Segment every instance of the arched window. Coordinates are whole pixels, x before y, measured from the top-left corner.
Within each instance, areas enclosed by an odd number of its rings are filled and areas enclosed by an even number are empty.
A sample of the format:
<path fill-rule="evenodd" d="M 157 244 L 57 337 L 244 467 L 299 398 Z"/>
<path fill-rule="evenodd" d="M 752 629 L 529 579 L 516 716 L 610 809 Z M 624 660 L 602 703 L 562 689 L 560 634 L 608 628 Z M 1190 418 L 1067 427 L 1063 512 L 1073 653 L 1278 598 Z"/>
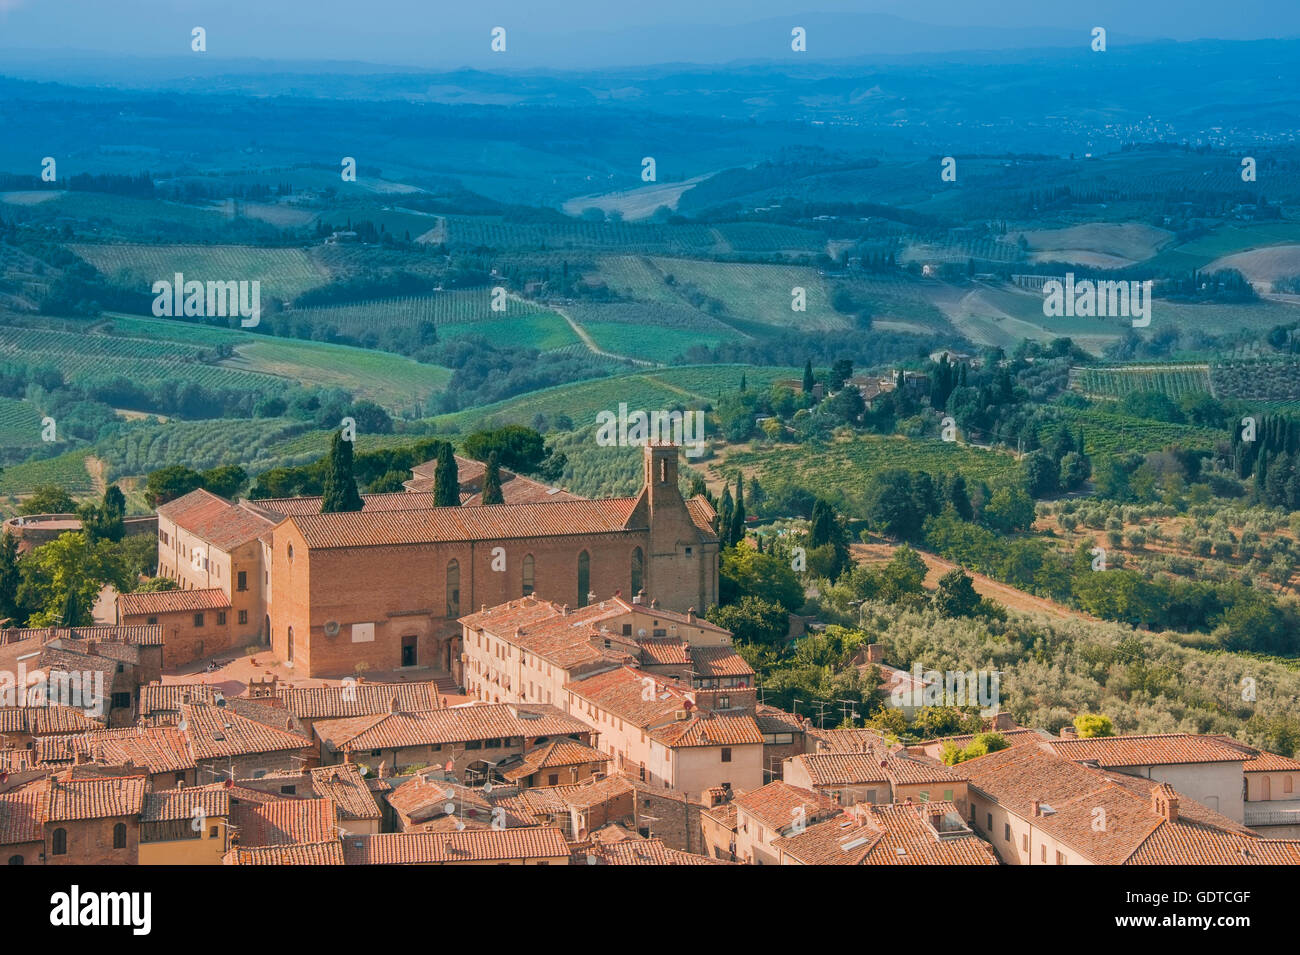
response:
<path fill-rule="evenodd" d="M 641 548 L 637 546 L 632 553 L 631 562 L 631 592 L 632 596 L 637 595 L 643 588 L 644 555 Z"/>
<path fill-rule="evenodd" d="M 56 828 L 52 834 L 52 855 L 62 855 L 67 853 L 67 830 L 62 828 Z"/>
<path fill-rule="evenodd" d="M 448 563 L 446 573 L 446 604 L 447 608 L 446 617 L 453 618 L 460 616 L 460 569 L 458 560 L 454 559 Z"/>
<path fill-rule="evenodd" d="M 529 554 L 523 558 L 522 583 L 522 595 L 527 596 L 532 595 L 535 590 L 535 563 L 533 555 Z"/>
<path fill-rule="evenodd" d="M 127 826 L 123 823 L 119 823 L 114 826 L 113 835 L 113 849 L 123 849 L 127 847 Z"/>
<path fill-rule="evenodd" d="M 294 662 L 294 634 L 293 627 L 291 626 L 287 628 L 287 662 L 291 663 Z"/>
<path fill-rule="evenodd" d="M 24 857 L 21 855 L 14 855 L 9 858 L 8 865 L 14 866 L 15 865 L 24 865 Z"/>
<path fill-rule="evenodd" d="M 584 550 L 578 555 L 578 568 L 577 573 L 578 597 L 577 606 L 582 607 L 588 605 L 588 595 L 590 588 L 590 558 L 588 552 Z"/>

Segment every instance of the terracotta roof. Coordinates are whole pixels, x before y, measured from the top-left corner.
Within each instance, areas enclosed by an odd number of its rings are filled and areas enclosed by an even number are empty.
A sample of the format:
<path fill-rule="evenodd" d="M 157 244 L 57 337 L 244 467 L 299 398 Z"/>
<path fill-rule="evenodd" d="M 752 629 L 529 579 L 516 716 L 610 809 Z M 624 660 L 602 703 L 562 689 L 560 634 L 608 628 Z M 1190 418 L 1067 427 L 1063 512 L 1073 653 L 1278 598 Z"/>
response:
<path fill-rule="evenodd" d="M 1245 773 L 1260 772 L 1300 772 L 1300 761 L 1281 755 L 1262 751 L 1245 762 L 1244 769 Z"/>
<path fill-rule="evenodd" d="M 218 587 L 209 589 L 181 590 L 119 594 L 117 598 L 118 611 L 124 617 L 142 615 L 154 615 L 181 612 L 195 612 L 207 610 L 229 609 L 231 604 L 224 591 Z"/>
<path fill-rule="evenodd" d="M 667 847 L 660 838 L 645 839 L 630 838 L 613 842 L 595 842 L 587 849 L 579 853 L 579 861 L 591 864 L 608 865 L 725 865 L 729 863 Z"/>
<path fill-rule="evenodd" d="M 240 802 L 232 811 L 231 823 L 238 829 L 239 845 L 244 846 L 256 846 L 306 844 L 329 841 L 337 836 L 335 803 L 329 798 L 286 799 L 280 798 L 268 802 L 253 804 Z"/>
<path fill-rule="evenodd" d="M 0 630 L 0 646 L 27 640 L 37 640 L 44 644 L 54 640 L 85 641 L 95 641 L 99 643 L 122 643 L 135 646 L 162 645 L 164 637 L 161 625 L 107 625 L 73 628 L 37 628 Z"/>
<path fill-rule="evenodd" d="M 434 682 L 371 683 L 358 681 L 341 686 L 286 688 L 279 690 L 279 697 L 287 710 L 302 719 L 323 719 L 384 714 L 391 712 L 394 699 L 400 712 L 410 713 L 439 709 L 441 704 L 438 687 Z"/>
<path fill-rule="evenodd" d="M 335 803 L 340 819 L 379 819 L 381 815 L 380 809 L 356 764 L 345 763 L 333 766 L 310 769 L 313 791 L 320 796 L 329 798 Z"/>
<path fill-rule="evenodd" d="M 195 759 L 208 759 L 311 748 L 312 744 L 306 737 L 284 730 L 277 729 L 236 714 L 226 707 L 201 704 L 183 704 L 181 708 L 181 723 Z"/>
<path fill-rule="evenodd" d="M 543 704 L 475 704 L 419 713 L 390 713 L 376 717 L 362 717 L 355 720 L 320 720 L 314 726 L 323 743 L 335 749 L 347 752 L 514 737 L 534 738 L 544 736 L 587 735 L 592 731 L 588 725 L 564 713 L 556 707 Z"/>
<path fill-rule="evenodd" d="M 49 778 L 47 785 L 47 799 L 44 817 L 49 822 L 75 821 L 139 815 L 143 808 L 146 780 L 145 776 L 69 778 L 65 773 Z"/>
<path fill-rule="evenodd" d="M 665 745 L 677 748 L 689 747 L 763 744 L 763 737 L 753 717 L 746 715 L 739 716 L 696 713 L 684 721 L 676 721 L 649 731 L 650 735 Z"/>
<path fill-rule="evenodd" d="M 689 651 L 696 678 L 703 679 L 715 679 L 729 677 L 754 677 L 754 672 L 747 662 L 731 646 L 692 646 Z"/>
<path fill-rule="evenodd" d="M 991 847 L 966 827 L 955 804 L 950 801 L 937 801 L 919 805 L 891 804 L 858 804 L 853 810 L 807 828 L 804 832 L 779 841 L 776 846 L 781 854 L 806 865 L 997 865 L 998 861 Z"/>
<path fill-rule="evenodd" d="M 150 774 L 180 772 L 195 768 L 195 761 L 190 752 L 185 735 L 175 726 L 98 729 L 74 735 L 48 737 L 38 741 L 36 749 L 41 764 L 72 763 L 78 754 L 86 760 L 109 766 L 131 765 Z"/>
<path fill-rule="evenodd" d="M 159 515 L 207 542 L 210 546 L 224 552 L 254 540 L 278 523 L 247 507 L 235 504 L 203 489 L 198 489 L 155 509 Z"/>
<path fill-rule="evenodd" d="M 0 845 L 13 845 L 43 841 L 43 823 L 47 804 L 46 781 L 42 780 L 0 795 Z"/>
<path fill-rule="evenodd" d="M 641 652 L 641 661 L 643 665 L 688 665 L 692 663 L 689 644 L 679 639 L 640 639 L 635 643 Z"/>
<path fill-rule="evenodd" d="M 141 818 L 142 822 L 176 821 L 195 819 L 196 810 L 202 810 L 203 817 L 227 818 L 230 814 L 230 800 L 228 792 L 224 789 L 191 787 L 146 793 Z"/>
<path fill-rule="evenodd" d="M 1184 734 L 1162 734 L 1157 735 L 1098 737 L 1079 739 L 1054 739 L 1046 743 L 1060 755 L 1075 762 L 1095 762 L 1102 767 L 1127 767 L 1143 765 L 1162 765 L 1211 762 L 1243 762 L 1249 757 L 1239 749 L 1215 737 Z"/>
<path fill-rule="evenodd" d="M 732 801 L 739 811 L 751 816 L 767 828 L 781 833 L 801 819 L 809 825 L 828 814 L 837 811 L 837 805 L 830 799 L 817 792 L 788 784 L 778 780 L 750 792 L 735 796 Z"/>
<path fill-rule="evenodd" d="M 1275 862 L 1296 850 L 1300 842 L 1258 839 L 1250 830 L 1163 784 L 1144 778 L 1089 768 L 1057 754 L 1052 743 L 1026 743 L 962 763 L 962 768 L 969 773 L 972 793 L 995 801 L 1009 811 L 1033 823 L 1073 852 L 1096 864 L 1218 864 L 1226 862 L 1225 846 L 1235 853 L 1234 864 L 1260 864 L 1267 859 Z M 1177 800 L 1174 822 L 1156 812 L 1154 801 L 1171 796 Z M 1096 829 L 1097 809 L 1104 810 L 1105 829 Z M 1032 800 L 1040 801 L 1040 814 L 1034 817 Z"/>
<path fill-rule="evenodd" d="M 609 755 L 584 743 L 568 739 L 551 741 L 524 754 L 522 763 L 503 771 L 502 775 L 509 781 L 519 780 L 548 768 L 577 766 L 594 763 L 603 764 L 610 761 Z"/>
<path fill-rule="evenodd" d="M 760 703 L 755 706 L 755 718 L 761 732 L 765 734 L 789 733 L 796 734 L 801 734 L 805 732 L 805 724 L 796 716 L 772 706 Z"/>
<path fill-rule="evenodd" d="M 888 748 L 888 744 L 882 735 L 876 731 L 860 728 L 837 729 L 829 730 L 808 728 L 808 732 L 810 752 L 839 752 L 843 753 L 862 752 L 872 752 L 881 747 Z"/>
<path fill-rule="evenodd" d="M 302 535 L 308 547 L 316 549 L 430 543 L 446 541 L 499 541 L 535 537 L 613 534 L 627 531 L 636 501 L 630 497 L 595 501 L 555 501 L 533 504 L 508 504 L 479 507 L 444 507 L 411 512 L 347 512 L 289 517 Z"/>
<path fill-rule="evenodd" d="M 102 727 L 103 723 L 85 715 L 82 710 L 68 706 L 57 705 L 53 706 L 26 706 L 0 707 L 0 733 L 24 733 L 36 737 L 73 733 Z"/>
<path fill-rule="evenodd" d="M 197 683 L 176 683 L 172 684 L 150 683 L 140 687 L 140 712 L 144 715 L 150 715 L 160 712 L 179 712 L 181 704 L 191 702 L 214 703 L 221 694 L 218 688 L 211 684 Z"/>
<path fill-rule="evenodd" d="M 238 847 L 227 853 L 223 860 L 224 864 L 233 865 L 343 865 L 344 861 L 342 848 L 338 840 L 307 844 L 280 845 L 261 847 Z"/>
<path fill-rule="evenodd" d="M 343 851 L 348 865 L 394 864 L 435 864 L 548 859 L 568 859 L 569 849 L 562 830 L 555 828 L 515 828 L 511 829 L 467 829 L 463 831 L 400 833 L 348 836 L 343 839 Z"/>

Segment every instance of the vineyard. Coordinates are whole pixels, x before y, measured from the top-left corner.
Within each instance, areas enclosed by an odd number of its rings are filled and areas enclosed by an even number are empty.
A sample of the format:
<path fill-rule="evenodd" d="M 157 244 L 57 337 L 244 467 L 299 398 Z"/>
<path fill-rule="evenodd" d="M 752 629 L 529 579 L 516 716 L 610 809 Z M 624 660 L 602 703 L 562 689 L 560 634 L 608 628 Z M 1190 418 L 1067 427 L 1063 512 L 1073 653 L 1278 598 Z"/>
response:
<path fill-rule="evenodd" d="M 94 489 L 94 484 L 85 465 L 88 450 L 78 449 L 50 458 L 22 463 L 7 467 L 0 474 L 0 494 L 13 495 L 29 493 L 38 485 L 51 484 L 60 486 L 74 494 L 91 493 Z"/>
<path fill-rule="evenodd" d="M 1070 372 L 1070 388 L 1093 398 L 1118 399 L 1135 392 L 1160 392 L 1176 400 L 1188 394 L 1199 393 L 1213 393 L 1210 364 L 1181 364 L 1168 363 L 1096 367 L 1073 367 Z"/>
<path fill-rule="evenodd" d="M 285 442 L 303 431 L 308 425 L 276 419 L 252 419 L 248 420 L 208 420 L 192 422 L 175 421 L 160 425 L 152 422 L 138 422 L 126 427 L 114 437 L 96 444 L 95 453 L 107 463 L 107 480 L 116 480 L 124 476 L 139 475 L 170 465 L 182 465 L 197 469 L 205 469 L 230 464 L 239 465 L 251 474 L 280 463 L 280 451 Z"/>
<path fill-rule="evenodd" d="M 288 300 L 308 289 L 322 285 L 329 280 L 329 274 L 302 249 L 241 246 L 170 245 L 156 246 L 126 244 L 105 245 L 70 244 L 69 248 L 118 285 L 149 293 L 157 280 L 174 281 L 174 273 L 182 273 L 187 281 L 260 281 L 263 304 L 270 297 Z"/>
<path fill-rule="evenodd" d="M 37 446 L 41 443 L 41 415 L 31 403 L 11 398 L 0 398 L 0 449 L 7 450 Z"/>
<path fill-rule="evenodd" d="M 741 321 L 807 329 L 829 329 L 846 327 L 847 320 L 830 306 L 830 285 L 815 269 L 795 266 L 752 264 L 718 263 L 686 259 L 654 258 L 653 263 L 663 274 L 672 276 L 676 285 L 689 284 L 706 296 L 722 303 L 727 315 Z M 792 289 L 796 287 L 804 288 L 806 295 L 806 311 L 792 311 Z"/>
<path fill-rule="evenodd" d="M 446 242 L 452 247 L 507 249 L 516 248 L 572 248 L 595 249 L 623 248 L 655 251 L 672 254 L 706 254 L 712 251 L 716 240 L 710 229 L 702 225 L 684 225 L 676 226 L 576 220 L 560 222 L 514 223 L 495 216 L 452 216 L 445 216 Z"/>

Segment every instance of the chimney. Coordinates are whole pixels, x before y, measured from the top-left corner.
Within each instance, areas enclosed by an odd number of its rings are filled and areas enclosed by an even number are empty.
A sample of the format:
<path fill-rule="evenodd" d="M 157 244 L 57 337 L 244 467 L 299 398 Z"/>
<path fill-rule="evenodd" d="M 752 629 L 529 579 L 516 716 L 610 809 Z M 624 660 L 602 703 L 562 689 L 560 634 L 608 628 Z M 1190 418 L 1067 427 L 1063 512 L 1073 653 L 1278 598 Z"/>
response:
<path fill-rule="evenodd" d="M 344 763 L 349 764 L 352 762 L 352 756 L 351 751 L 345 750 L 343 754 L 343 759 Z"/>
<path fill-rule="evenodd" d="M 641 605 L 644 601 L 644 590 L 640 590 L 635 596 L 634 594 L 632 602 L 635 605 Z"/>
<path fill-rule="evenodd" d="M 1059 733 L 1060 738 L 1065 739 L 1077 739 L 1078 735 L 1077 730 L 1071 725 L 1067 724 L 1062 726 Z"/>
<path fill-rule="evenodd" d="M 687 622 L 694 624 L 696 617 L 695 612 L 695 608 L 692 606 L 687 609 L 686 614 Z"/>
<path fill-rule="evenodd" d="M 1167 822 L 1173 823 L 1178 821 L 1179 815 L 1179 800 L 1177 792 L 1167 783 L 1163 783 L 1152 790 L 1152 810 L 1156 815 L 1161 817 Z"/>
<path fill-rule="evenodd" d="M 399 712 L 399 704 L 397 696 L 395 695 L 390 698 L 390 713 L 395 714 Z"/>
<path fill-rule="evenodd" d="M 569 615 L 570 611 L 569 605 L 567 603 L 562 606 L 561 611 L 561 615 L 565 616 Z"/>
<path fill-rule="evenodd" d="M 1035 798 L 1031 800 L 1031 816 L 1037 818 L 1041 816 L 1041 800 Z"/>

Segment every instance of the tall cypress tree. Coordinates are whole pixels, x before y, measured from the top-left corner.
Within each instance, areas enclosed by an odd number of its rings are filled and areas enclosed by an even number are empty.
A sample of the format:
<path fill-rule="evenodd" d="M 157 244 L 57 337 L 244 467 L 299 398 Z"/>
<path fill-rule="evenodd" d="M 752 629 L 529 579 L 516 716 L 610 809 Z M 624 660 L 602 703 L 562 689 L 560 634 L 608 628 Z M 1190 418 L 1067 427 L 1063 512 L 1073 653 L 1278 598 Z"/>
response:
<path fill-rule="evenodd" d="M 492 451 L 487 461 L 482 493 L 482 505 L 505 503 L 501 486 L 499 458 L 497 451 Z"/>
<path fill-rule="evenodd" d="M 723 495 L 718 509 L 719 519 L 718 529 L 721 547 L 726 548 L 734 542 L 730 539 L 733 503 L 729 485 L 724 485 Z"/>
<path fill-rule="evenodd" d="M 811 396 L 814 385 L 814 380 L 811 359 L 807 359 L 803 374 L 802 389 L 805 395 Z"/>
<path fill-rule="evenodd" d="M 443 442 L 439 448 L 435 477 L 434 500 L 435 506 L 459 506 L 460 502 L 458 470 L 452 447 L 449 443 Z"/>
<path fill-rule="evenodd" d="M 745 524 L 744 485 L 743 473 L 737 476 L 736 496 L 732 513 L 730 532 L 730 543 L 734 545 L 744 540 L 746 532 Z"/>
<path fill-rule="evenodd" d="M 342 439 L 342 431 L 336 431 L 332 437 L 327 470 L 324 485 L 321 513 L 360 511 L 364 505 L 357 489 L 353 469 L 353 451 L 352 442 Z"/>

